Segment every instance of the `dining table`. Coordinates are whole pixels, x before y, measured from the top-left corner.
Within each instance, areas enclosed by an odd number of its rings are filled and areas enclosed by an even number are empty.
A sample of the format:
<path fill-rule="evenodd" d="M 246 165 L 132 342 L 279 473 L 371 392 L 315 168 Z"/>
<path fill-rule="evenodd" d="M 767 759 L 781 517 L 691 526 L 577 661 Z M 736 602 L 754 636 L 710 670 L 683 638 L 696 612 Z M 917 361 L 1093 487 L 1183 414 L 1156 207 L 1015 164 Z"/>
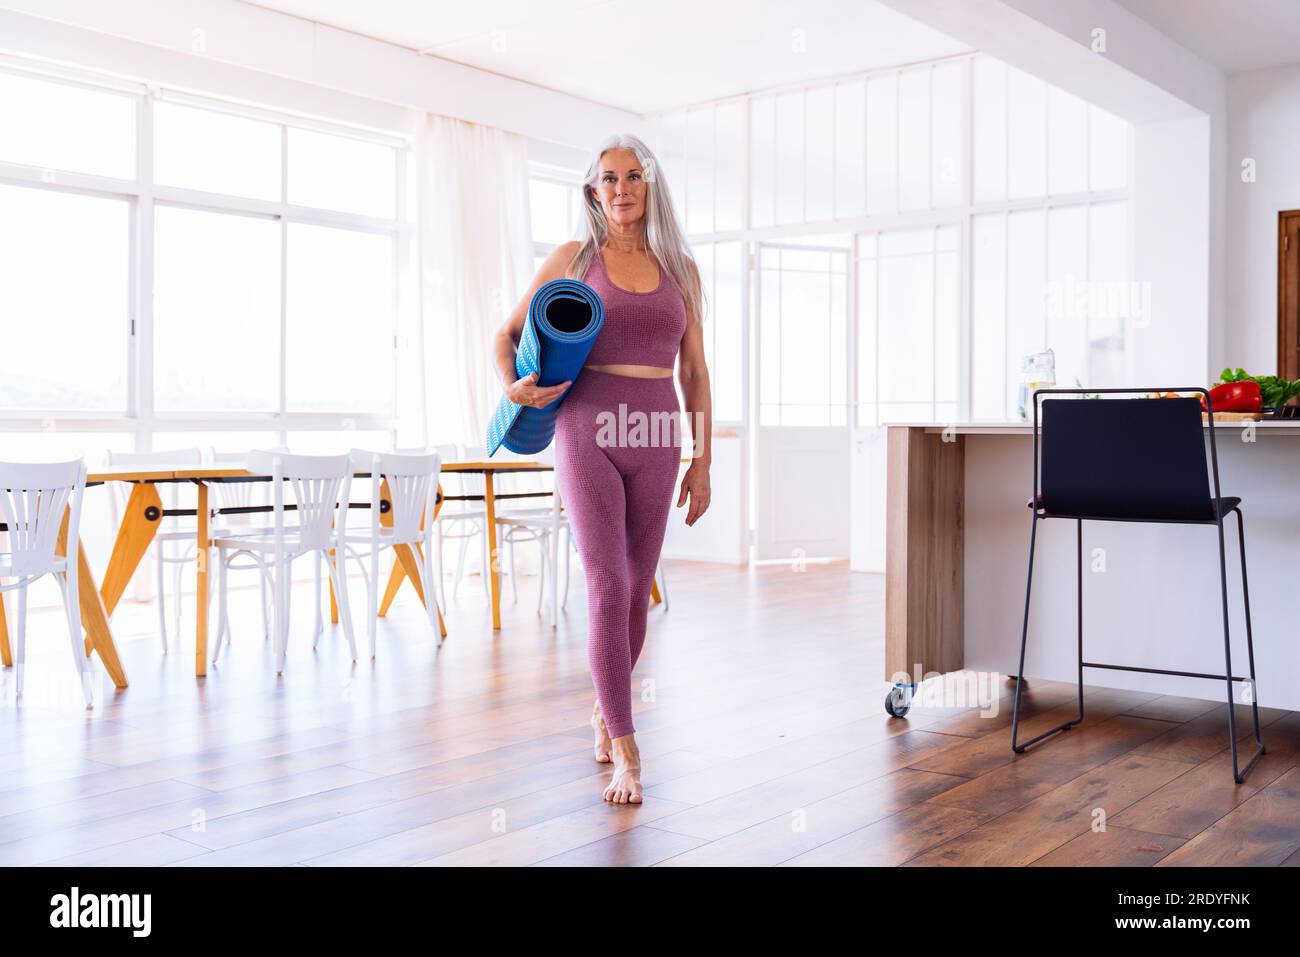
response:
<path fill-rule="evenodd" d="M 271 482 L 271 475 L 250 470 L 238 462 L 209 465 L 127 465 L 96 468 L 87 474 L 87 487 L 119 482 L 131 486 L 104 574 L 97 580 L 81 541 L 76 542 L 80 608 L 87 656 L 96 652 L 117 689 L 128 688 L 128 679 L 112 634 L 111 616 L 164 521 L 185 517 L 195 518 L 196 615 L 195 676 L 206 676 L 212 520 L 217 514 L 229 511 L 270 511 L 271 505 L 216 510 L 211 505 L 212 486 L 225 482 Z M 499 475 L 553 471 L 553 465 L 542 461 L 511 459 L 442 462 L 439 474 L 483 474 L 483 493 L 445 495 L 439 481 L 434 517 L 436 521 L 445 501 L 483 501 L 490 567 L 489 586 L 493 632 L 501 628 L 501 587 L 497 537 L 497 505 L 504 500 L 552 496 L 552 491 L 501 492 L 495 483 Z M 385 615 L 404 582 L 409 578 L 421 601 L 425 601 L 417 564 L 409 546 L 398 546 L 379 612 Z M 198 497 L 195 508 L 167 508 L 158 486 L 173 483 L 193 484 Z M 3 607 L 0 603 L 0 658 L 7 667 L 13 662 Z M 67 555 L 67 513 L 58 543 L 59 554 Z M 331 618 L 337 622 L 337 609 L 331 592 Z M 443 637 L 447 633 L 441 609 L 437 610 Z M 391 514 L 385 509 L 380 522 L 391 524 Z M 369 478 L 370 472 L 357 470 L 353 478 Z M 651 587 L 653 601 L 660 601 L 657 585 Z M 388 496 L 386 481 L 381 487 L 381 500 Z M 350 507 L 369 508 L 368 503 L 349 503 Z"/>

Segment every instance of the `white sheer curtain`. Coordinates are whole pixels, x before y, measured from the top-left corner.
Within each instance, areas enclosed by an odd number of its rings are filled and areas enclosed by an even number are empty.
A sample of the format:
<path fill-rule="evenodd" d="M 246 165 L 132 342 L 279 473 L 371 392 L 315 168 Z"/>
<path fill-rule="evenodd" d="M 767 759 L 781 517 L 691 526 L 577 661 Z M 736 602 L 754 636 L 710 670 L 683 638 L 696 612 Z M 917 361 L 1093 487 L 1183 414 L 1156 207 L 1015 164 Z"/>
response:
<path fill-rule="evenodd" d="M 457 442 L 472 446 L 483 446 L 488 421 L 502 392 L 493 352 L 493 336 L 527 287 L 533 273 L 526 139 L 513 133 L 430 113 L 421 128 L 418 144 L 423 326 L 430 443 Z"/>

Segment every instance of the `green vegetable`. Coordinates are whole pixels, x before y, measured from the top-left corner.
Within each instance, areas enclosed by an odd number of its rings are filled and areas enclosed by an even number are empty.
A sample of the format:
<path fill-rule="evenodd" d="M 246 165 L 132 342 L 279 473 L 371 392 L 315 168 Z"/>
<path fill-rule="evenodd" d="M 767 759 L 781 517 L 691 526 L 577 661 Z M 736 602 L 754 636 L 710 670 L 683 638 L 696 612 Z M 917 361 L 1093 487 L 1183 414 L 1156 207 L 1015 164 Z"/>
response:
<path fill-rule="evenodd" d="M 1225 383 L 1250 380 L 1259 383 L 1264 407 L 1281 407 L 1300 394 L 1300 379 L 1290 380 L 1276 376 L 1251 376 L 1243 369 L 1225 368 L 1221 374 L 1220 381 Z"/>

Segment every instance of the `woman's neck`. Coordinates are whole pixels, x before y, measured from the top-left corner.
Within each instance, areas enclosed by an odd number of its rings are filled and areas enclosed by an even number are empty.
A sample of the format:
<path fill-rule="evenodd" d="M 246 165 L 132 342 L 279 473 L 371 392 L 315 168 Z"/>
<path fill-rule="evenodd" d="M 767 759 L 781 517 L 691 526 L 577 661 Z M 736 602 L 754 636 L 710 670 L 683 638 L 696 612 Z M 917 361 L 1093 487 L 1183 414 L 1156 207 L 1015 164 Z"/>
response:
<path fill-rule="evenodd" d="M 646 250 L 643 221 L 639 219 L 636 223 L 629 225 L 623 225 L 612 222 L 608 223 L 608 231 L 606 246 L 618 252 L 638 252 Z"/>

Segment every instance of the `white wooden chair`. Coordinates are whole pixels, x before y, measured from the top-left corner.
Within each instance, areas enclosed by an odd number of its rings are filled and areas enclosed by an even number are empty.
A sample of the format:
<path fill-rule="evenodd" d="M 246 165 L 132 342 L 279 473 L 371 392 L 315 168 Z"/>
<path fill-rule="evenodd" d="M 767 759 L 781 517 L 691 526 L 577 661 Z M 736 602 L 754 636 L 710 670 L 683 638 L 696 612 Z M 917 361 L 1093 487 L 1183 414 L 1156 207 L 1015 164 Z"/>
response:
<path fill-rule="evenodd" d="M 93 708 L 92 674 L 84 646 L 79 601 L 79 576 L 77 566 L 80 516 L 87 471 L 83 459 L 66 462 L 33 464 L 0 463 L 0 521 L 6 526 L 8 551 L 0 552 L 0 582 L 9 578 L 11 584 L 0 584 L 0 592 L 17 590 L 16 641 L 16 694 L 22 695 L 25 665 L 27 586 L 45 575 L 53 575 L 62 592 L 74 663 L 80 675 L 86 708 Z M 58 538 L 66 509 L 69 515 L 64 555 L 57 554 Z"/>
<path fill-rule="evenodd" d="M 496 517 L 499 529 L 498 542 L 507 546 L 512 595 L 517 600 L 514 548 L 517 543 L 537 541 L 540 547 L 540 567 L 538 598 L 538 615 L 542 612 L 543 601 L 549 583 L 552 628 L 558 626 L 558 609 L 567 603 L 570 552 L 572 547 L 572 535 L 567 516 L 564 512 L 558 482 L 554 482 L 550 504 L 542 506 L 521 506 L 499 512 Z M 559 535 L 562 531 L 566 537 L 563 566 L 565 582 L 563 603 L 558 598 Z M 554 445 L 528 458 L 554 465 Z"/>
<path fill-rule="evenodd" d="M 222 510 L 254 507 L 265 503 L 264 491 L 267 487 L 265 483 L 240 481 L 234 482 L 214 481 L 210 483 L 212 507 L 217 510 L 210 523 L 210 536 L 214 539 L 250 532 L 260 527 L 265 530 L 256 520 L 259 513 L 243 512 L 228 512 L 222 515 Z M 264 567 L 254 561 L 244 564 L 235 564 L 236 559 L 229 558 L 226 565 L 226 570 L 257 570 L 260 584 L 260 604 L 263 622 L 264 639 L 269 639 L 271 632 L 271 613 L 268 586 L 269 578 Z M 249 452 L 219 452 L 214 448 L 209 448 L 206 464 L 239 467 L 246 464 Z M 228 633 L 229 625 L 228 617 L 221 627 Z M 317 562 L 317 588 L 320 581 L 320 566 Z M 275 450 L 287 452 L 287 447 Z"/>
<path fill-rule="evenodd" d="M 172 586 L 176 635 L 180 635 L 182 602 L 182 575 L 185 565 L 195 560 L 196 530 L 192 520 L 169 519 L 155 534 L 152 549 L 155 559 L 157 601 L 160 633 L 164 655 L 168 650 L 168 635 L 166 601 L 165 566 L 173 565 Z M 201 449 L 195 447 L 162 451 L 137 453 L 107 452 L 106 463 L 111 466 L 132 465 L 144 466 L 201 465 L 204 458 Z M 110 482 L 110 502 L 114 527 L 119 524 L 129 491 L 128 483 Z M 164 509 L 179 509 L 180 487 L 173 483 L 160 483 L 157 487 L 163 500 Z M 181 543 L 182 547 L 176 548 L 172 543 Z"/>
<path fill-rule="evenodd" d="M 276 672 L 282 675 L 286 661 L 291 588 L 291 569 L 293 560 L 309 553 L 323 560 L 333 582 L 341 619 L 354 662 L 358 657 L 343 572 L 346 513 L 352 473 L 348 455 L 316 456 L 261 450 L 248 453 L 248 470 L 272 475 L 272 527 L 241 533 L 230 533 L 213 540 L 218 553 L 219 625 L 212 659 L 216 662 L 227 626 L 227 570 L 229 559 L 246 554 L 267 573 L 272 596 L 272 633 L 275 638 Z M 296 523 L 287 525 L 284 488 L 286 481 L 292 486 L 296 508 Z M 318 624 L 320 620 L 319 583 L 316 603 Z"/>
<path fill-rule="evenodd" d="M 268 505 L 264 491 L 268 488 L 265 482 L 225 481 L 213 481 L 211 485 L 213 506 L 218 510 L 211 523 L 212 538 L 251 531 L 257 528 L 267 532 L 271 528 L 257 517 L 265 512 L 220 512 L 226 510 Z M 271 634 L 271 611 L 268 587 L 268 577 L 262 567 L 255 562 L 235 565 L 236 557 L 227 559 L 227 570 L 258 570 L 264 639 L 269 639 Z M 324 561 L 319 553 L 315 557 L 314 575 L 316 619 L 316 641 L 323 632 L 324 624 L 321 603 Z M 218 465 L 245 466 L 249 452 L 217 452 L 214 448 L 209 450 L 207 464 Z M 290 452 L 286 446 L 276 446 L 269 451 Z M 225 624 L 227 643 L 229 639 L 229 618 Z"/>
<path fill-rule="evenodd" d="M 386 548 L 408 545 L 418 567 L 428 615 L 434 635 L 441 642 L 437 598 L 433 575 L 436 522 L 425 519 L 434 515 L 442 455 L 437 451 L 420 454 L 384 453 L 355 449 L 350 452 L 352 470 L 370 472 L 369 520 L 365 527 L 344 528 L 343 538 L 348 556 L 354 558 L 361 569 L 367 592 L 367 630 L 372 660 L 376 655 L 377 626 L 381 592 L 379 553 Z M 388 483 L 391 525 L 382 525 L 381 484 L 386 479 Z M 355 546 L 365 546 L 369 550 L 361 553 Z M 368 559 L 368 569 L 361 559 Z"/>

